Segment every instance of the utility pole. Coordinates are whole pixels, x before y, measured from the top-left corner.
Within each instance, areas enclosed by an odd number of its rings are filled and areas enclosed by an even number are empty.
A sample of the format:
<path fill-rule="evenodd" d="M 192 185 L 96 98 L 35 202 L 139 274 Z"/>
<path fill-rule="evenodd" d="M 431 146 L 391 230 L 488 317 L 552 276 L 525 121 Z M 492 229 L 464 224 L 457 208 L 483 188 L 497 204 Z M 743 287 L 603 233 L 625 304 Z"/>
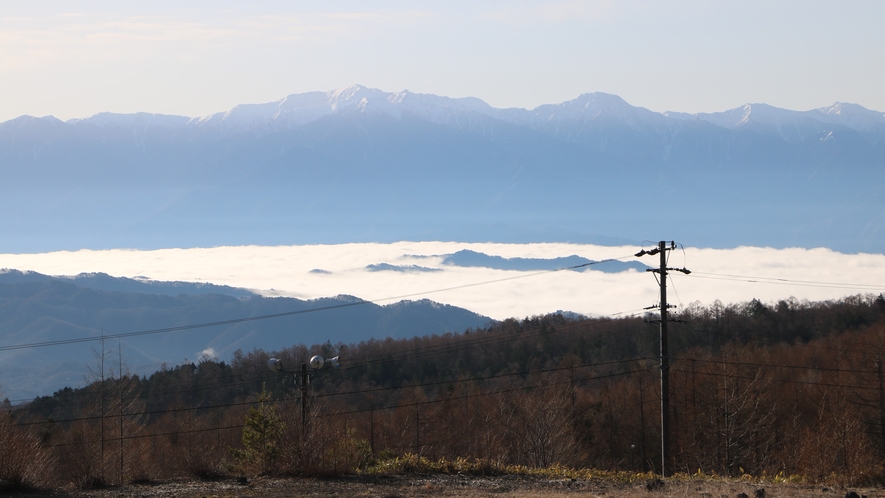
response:
<path fill-rule="evenodd" d="M 302 441 L 306 448 L 307 441 L 309 433 L 309 430 L 307 426 L 308 420 L 308 409 L 309 387 L 309 382 L 310 382 L 306 363 L 301 363 L 301 380 L 300 384 L 301 394 L 301 415 Z"/>
<path fill-rule="evenodd" d="M 301 394 L 301 427 L 303 448 L 306 448 L 307 443 L 310 433 L 309 400 L 310 398 L 310 377 L 313 375 L 326 364 L 335 369 L 339 368 L 339 355 L 325 361 L 321 356 L 316 355 L 310 358 L 310 372 L 308 369 L 308 363 L 301 363 L 300 375 L 294 371 L 288 371 L 284 369 L 282 361 L 276 358 L 269 358 L 267 365 L 270 371 L 291 373 L 295 383 L 299 385 Z"/>
<path fill-rule="evenodd" d="M 677 271 L 690 275 L 690 271 L 685 268 L 667 268 L 667 252 L 676 249 L 675 242 L 660 241 L 658 247 L 648 251 L 642 250 L 634 256 L 640 257 L 644 255 L 660 255 L 659 268 L 655 269 L 651 268 L 646 270 L 660 275 L 660 301 L 659 306 L 653 306 L 647 309 L 660 307 L 660 349 L 661 399 L 661 477 L 667 477 L 667 469 L 670 459 L 670 406 L 668 331 L 668 311 L 671 306 L 667 304 L 666 283 L 667 271 Z"/>
<path fill-rule="evenodd" d="M 662 476 L 666 477 L 666 467 L 669 462 L 669 450 L 670 418 L 669 399 L 670 395 L 669 378 L 668 324 L 668 307 L 666 291 L 667 262 L 665 241 L 659 241 L 660 267 L 658 271 L 660 275 L 660 309 L 661 313 L 660 328 L 660 362 L 661 384 L 661 417 L 662 459 L 661 470 Z"/>
<path fill-rule="evenodd" d="M 122 358 L 122 349 L 121 342 L 118 338 L 118 376 L 119 404 L 119 432 L 120 436 L 119 449 L 119 481 L 121 486 L 123 484 L 124 468 L 124 453 L 123 449 L 124 443 L 123 434 L 124 436 L 123 415 L 123 404 L 124 400 L 123 395 L 123 381 Z"/>

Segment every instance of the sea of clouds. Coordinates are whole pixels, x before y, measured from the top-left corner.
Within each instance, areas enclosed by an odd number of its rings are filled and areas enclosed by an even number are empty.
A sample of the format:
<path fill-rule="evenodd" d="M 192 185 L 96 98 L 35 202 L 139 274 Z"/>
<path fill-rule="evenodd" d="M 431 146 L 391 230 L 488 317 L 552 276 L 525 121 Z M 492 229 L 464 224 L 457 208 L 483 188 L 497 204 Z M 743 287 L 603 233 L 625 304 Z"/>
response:
<path fill-rule="evenodd" d="M 640 246 L 613 247 L 559 243 L 519 244 L 436 242 L 400 242 L 386 244 L 362 243 L 332 245 L 256 246 L 147 250 L 87 250 L 29 254 L 0 254 L 1 268 L 29 270 L 51 275 L 74 275 L 84 272 L 102 272 L 119 277 L 146 277 L 153 280 L 207 282 L 251 289 L 265 296 L 284 296 L 307 299 L 347 294 L 386 305 L 403 299 L 427 299 L 458 306 L 495 318 L 523 317 L 564 310 L 590 315 L 621 315 L 642 313 L 642 308 L 658 303 L 658 286 L 652 273 L 632 271 L 608 273 L 597 271 L 518 271 L 444 265 L 444 256 L 465 249 L 506 258 L 554 258 L 576 255 L 594 260 L 617 259 L 625 261 L 638 260 L 650 266 L 658 266 L 658 256 L 634 257 Z M 693 274 L 671 273 L 668 288 L 669 303 L 684 307 L 696 301 L 707 306 L 717 299 L 726 304 L 757 298 L 766 303 L 793 297 L 802 300 L 825 300 L 860 294 L 878 294 L 885 291 L 885 254 L 844 254 L 825 249 L 739 247 L 732 249 L 679 248 L 670 253 L 669 267 L 689 268 Z M 366 267 L 383 264 L 414 271 L 372 271 Z"/>

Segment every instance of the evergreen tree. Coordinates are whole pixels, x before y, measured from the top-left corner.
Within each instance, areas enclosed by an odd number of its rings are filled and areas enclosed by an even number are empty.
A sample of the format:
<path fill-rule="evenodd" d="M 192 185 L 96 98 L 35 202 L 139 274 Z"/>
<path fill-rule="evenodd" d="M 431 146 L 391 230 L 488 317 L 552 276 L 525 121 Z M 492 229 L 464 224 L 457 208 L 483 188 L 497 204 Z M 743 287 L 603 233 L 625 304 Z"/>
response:
<path fill-rule="evenodd" d="M 263 389 L 258 398 L 259 406 L 250 408 L 246 416 L 242 436 L 243 449 L 232 448 L 233 455 L 243 469 L 261 474 L 267 474 L 273 472 L 277 460 L 280 454 L 280 442 L 284 429 L 284 424 L 277 412 L 276 408 L 272 403 L 272 395 Z"/>

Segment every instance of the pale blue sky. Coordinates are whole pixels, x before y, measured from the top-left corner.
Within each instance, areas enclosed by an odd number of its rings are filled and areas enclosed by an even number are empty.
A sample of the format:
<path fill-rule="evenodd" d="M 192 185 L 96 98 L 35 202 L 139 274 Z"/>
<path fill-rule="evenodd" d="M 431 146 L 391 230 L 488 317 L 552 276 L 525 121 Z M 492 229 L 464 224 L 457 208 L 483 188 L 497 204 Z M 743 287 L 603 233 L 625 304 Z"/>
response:
<path fill-rule="evenodd" d="M 407 90 L 455 97 L 476 96 L 497 107 L 528 107 L 567 100 L 585 92 L 600 91 L 618 94 L 632 104 L 658 111 L 708 112 L 729 109 L 748 102 L 763 102 L 800 111 L 844 100 L 885 112 L 885 1 L 743 1 L 556 1 L 336 2 L 264 1 L 124 2 L 98 0 L 26 2 L 0 0 L 0 122 L 23 114 L 81 118 L 102 111 L 127 112 L 144 111 L 195 116 L 228 109 L 236 104 L 272 101 L 291 93 L 333 89 L 357 83 L 390 91 Z"/>

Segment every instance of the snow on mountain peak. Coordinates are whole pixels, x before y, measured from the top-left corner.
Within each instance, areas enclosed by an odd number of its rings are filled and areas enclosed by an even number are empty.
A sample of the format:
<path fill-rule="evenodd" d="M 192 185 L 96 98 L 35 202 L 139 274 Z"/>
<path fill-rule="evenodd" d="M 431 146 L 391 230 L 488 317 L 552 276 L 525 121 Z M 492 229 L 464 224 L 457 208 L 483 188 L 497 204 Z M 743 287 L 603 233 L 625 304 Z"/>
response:
<path fill-rule="evenodd" d="M 689 114 L 667 112 L 666 116 L 679 119 L 699 119 L 727 129 L 745 128 L 761 133 L 777 136 L 789 142 L 801 141 L 809 136 L 832 131 L 832 125 L 838 125 L 859 131 L 885 131 L 885 114 L 867 109 L 859 105 L 838 102 L 830 106 L 808 111 L 796 111 L 778 108 L 767 104 L 757 103 L 750 103 L 722 112 Z"/>
<path fill-rule="evenodd" d="M 370 89 L 358 84 L 354 84 L 349 86 L 327 92 L 327 98 L 329 102 L 333 102 L 346 101 L 352 99 L 354 96 L 372 91 L 374 89 Z"/>
<path fill-rule="evenodd" d="M 358 84 L 354 84 L 326 92 L 318 91 L 289 95 L 278 101 L 255 104 L 240 104 L 226 111 L 195 118 L 145 113 L 126 114 L 100 113 L 85 119 L 72 119 L 65 123 L 73 125 L 88 124 L 104 128 L 113 128 L 137 135 L 149 129 L 163 128 L 175 133 L 184 128 L 192 129 L 208 136 L 224 136 L 245 132 L 264 133 L 298 127 L 337 112 L 382 113 L 400 120 L 404 113 L 432 122 L 467 129 L 492 130 L 494 121 L 523 126 L 568 140 L 576 139 L 572 133 L 584 133 L 587 123 L 595 123 L 593 127 L 614 125 L 639 130 L 678 130 L 686 120 L 704 121 L 726 129 L 744 129 L 781 138 L 790 142 L 802 141 L 811 136 L 820 136 L 841 126 L 864 132 L 885 133 L 885 114 L 867 109 L 857 104 L 837 102 L 829 106 L 802 112 L 777 108 L 763 103 L 749 103 L 723 112 L 694 114 L 675 112 L 657 113 L 641 107 L 631 105 L 618 95 L 601 92 L 584 93 L 571 100 L 559 103 L 542 105 L 530 110 L 519 108 L 498 109 L 475 97 L 453 98 L 431 94 L 414 93 L 407 90 L 388 92 Z"/>
<path fill-rule="evenodd" d="M 885 131 L 885 113 L 868 109 L 857 104 L 837 102 L 832 105 L 812 110 L 805 113 L 816 119 L 829 123 L 840 124 L 856 130 L 866 132 L 880 131 Z"/>
<path fill-rule="evenodd" d="M 617 122 L 630 128 L 637 129 L 647 125 L 657 128 L 663 125 L 666 119 L 664 115 L 649 110 L 645 108 L 632 106 L 619 96 L 601 92 L 582 94 L 574 99 L 557 104 L 540 105 L 530 112 L 532 127 L 537 129 L 550 127 L 554 130 L 562 129 L 568 123 L 583 122 L 600 120 Z"/>
<path fill-rule="evenodd" d="M 867 116 L 873 119 L 881 119 L 885 118 L 885 114 L 880 112 L 868 109 L 858 104 L 854 103 L 835 102 L 835 103 L 829 106 L 816 109 L 809 112 L 815 112 L 827 115 L 852 116 Z"/>
<path fill-rule="evenodd" d="M 87 118 L 77 118 L 66 121 L 66 123 L 75 124 L 91 124 L 102 128 L 111 127 L 126 129 L 135 128 L 146 128 L 150 127 L 171 128 L 175 129 L 184 126 L 190 119 L 183 116 L 158 114 L 142 112 L 130 114 L 126 114 L 106 112 L 102 112 Z"/>
<path fill-rule="evenodd" d="M 347 109 L 352 109 L 359 112 L 376 111 L 400 118 L 399 110 L 393 107 L 390 100 L 391 93 L 376 89 L 363 86 L 358 84 L 355 84 L 347 87 L 331 91 L 327 93 L 327 99 L 332 111 L 337 111 Z"/>
<path fill-rule="evenodd" d="M 574 99 L 556 104 L 547 104 L 536 107 L 533 111 L 537 114 L 545 114 L 558 111 L 577 112 L 586 114 L 589 113 L 595 115 L 599 113 L 622 113 L 629 110 L 636 109 L 618 96 L 601 92 L 594 92 L 592 93 L 585 93 L 580 95 Z"/>

